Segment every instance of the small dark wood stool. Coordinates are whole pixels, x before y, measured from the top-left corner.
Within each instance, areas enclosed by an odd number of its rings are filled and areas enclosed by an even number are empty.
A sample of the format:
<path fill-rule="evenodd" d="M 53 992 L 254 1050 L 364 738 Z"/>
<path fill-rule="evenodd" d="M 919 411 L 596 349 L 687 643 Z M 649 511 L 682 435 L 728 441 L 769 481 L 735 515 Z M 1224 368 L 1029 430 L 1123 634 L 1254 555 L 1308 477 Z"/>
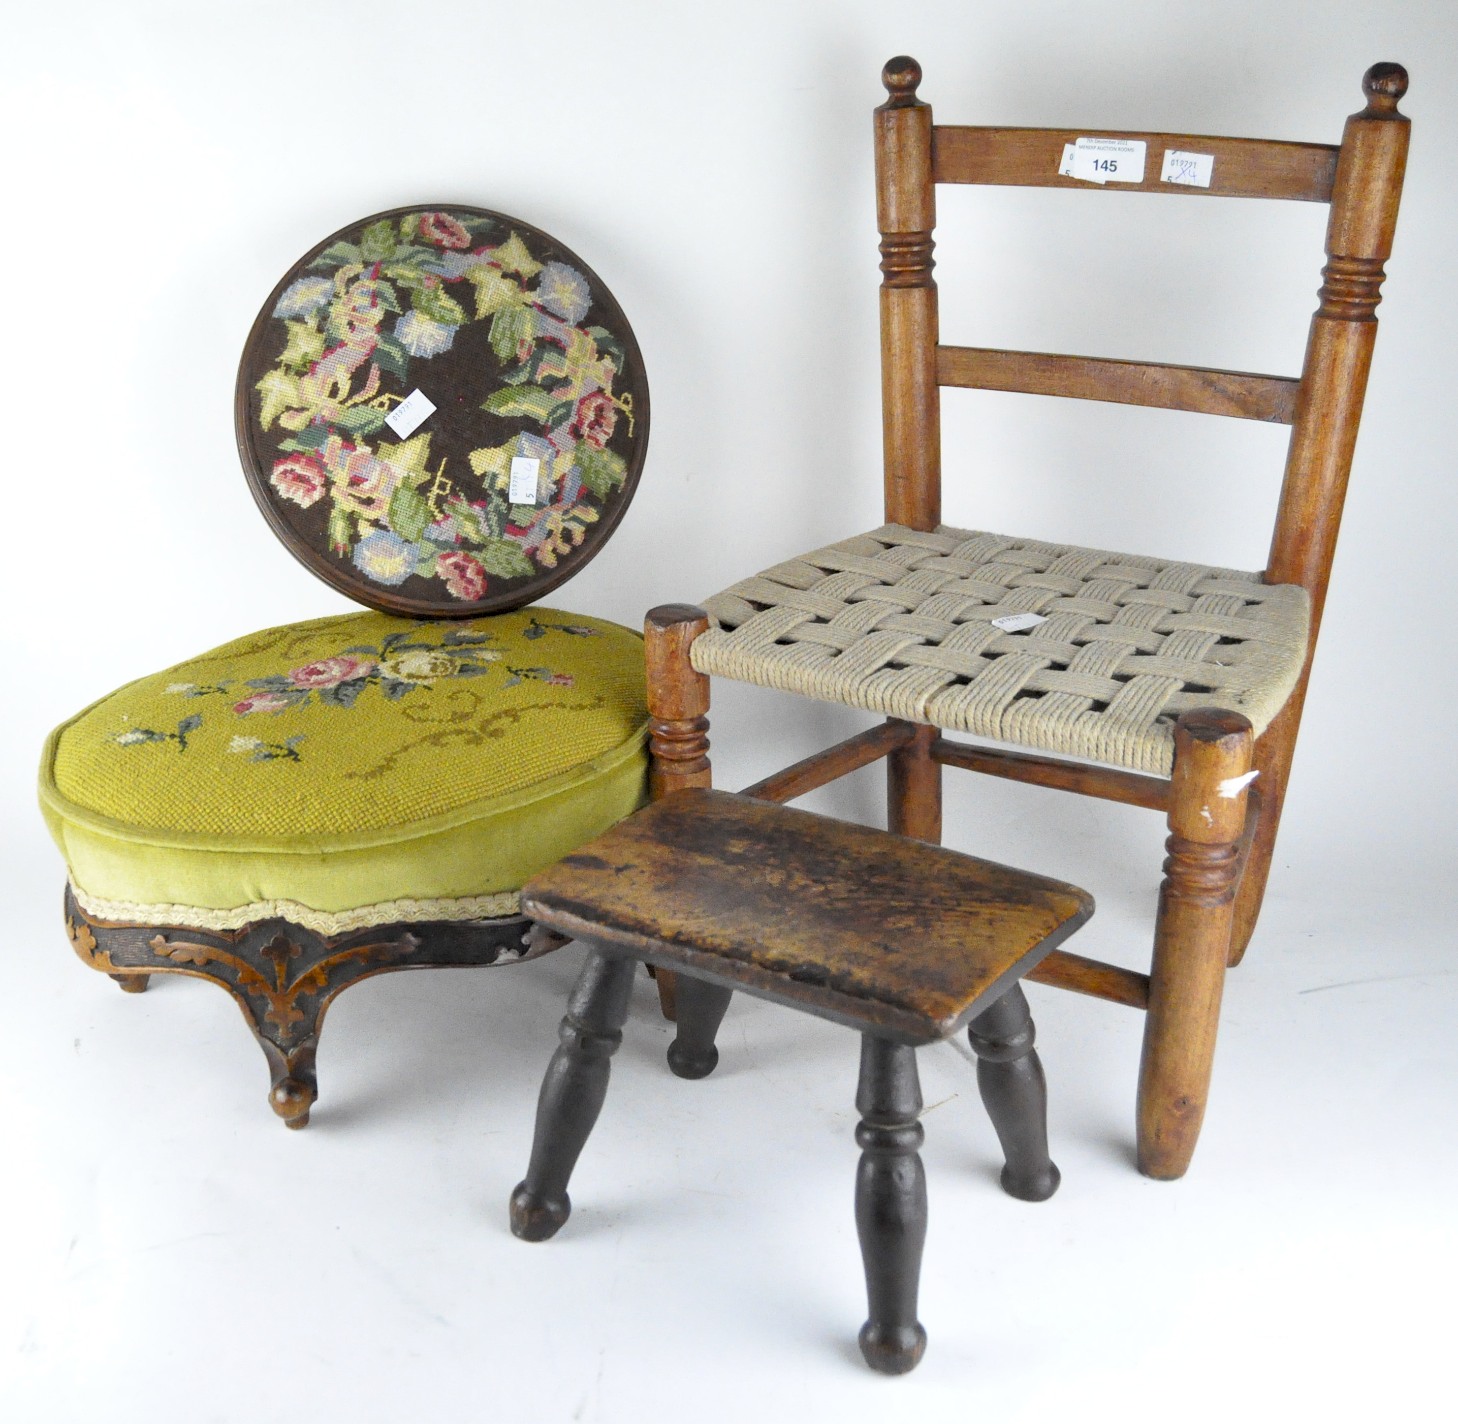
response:
<path fill-rule="evenodd" d="M 946 1038 L 968 1021 L 980 1091 L 1005 1153 L 1002 1187 L 1015 1197 L 1038 1202 L 1053 1195 L 1060 1178 L 1047 1149 L 1045 1087 L 1031 1017 L 1017 980 L 1090 916 L 1094 902 L 1078 888 L 909 839 L 723 792 L 690 789 L 661 799 L 533 879 L 522 891 L 522 910 L 535 920 L 592 946 L 559 1030 L 561 1040 L 542 1084 L 528 1174 L 511 1195 L 511 1230 L 526 1241 L 551 1238 L 569 1217 L 568 1180 L 605 1099 L 610 1059 L 620 1042 L 637 960 L 678 972 L 677 1035 L 667 1059 L 678 1077 L 704 1077 L 718 1062 L 714 1038 L 734 989 L 811 1012 L 862 1032 L 855 1214 L 867 1281 L 869 1317 L 859 1336 L 862 1353 L 873 1369 L 902 1374 L 921 1360 L 927 1338 L 915 1311 L 927 1213 L 915 1046 Z"/>

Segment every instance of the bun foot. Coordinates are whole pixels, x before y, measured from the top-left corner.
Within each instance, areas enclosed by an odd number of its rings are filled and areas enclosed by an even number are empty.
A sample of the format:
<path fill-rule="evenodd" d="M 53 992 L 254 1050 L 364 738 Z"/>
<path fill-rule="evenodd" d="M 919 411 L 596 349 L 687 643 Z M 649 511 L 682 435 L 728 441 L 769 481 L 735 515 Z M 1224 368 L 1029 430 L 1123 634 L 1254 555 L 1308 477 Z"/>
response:
<path fill-rule="evenodd" d="M 520 1239 L 535 1242 L 551 1239 L 568 1220 L 571 1210 L 570 1199 L 565 1192 L 558 1198 L 549 1198 L 529 1190 L 524 1180 L 515 1188 L 510 1199 L 510 1224 L 513 1234 Z"/>
<path fill-rule="evenodd" d="M 927 1339 L 925 1329 L 918 1323 L 907 1326 L 875 1326 L 868 1322 L 859 1333 L 859 1346 L 864 1359 L 872 1369 L 885 1374 L 902 1374 L 910 1371 L 920 1362 L 925 1351 Z"/>
<path fill-rule="evenodd" d="M 145 992 L 149 984 L 150 974 L 126 974 L 118 973 L 109 975 L 119 986 L 123 992 L 130 994 L 139 994 Z"/>
<path fill-rule="evenodd" d="M 719 1060 L 715 1037 L 732 997 L 732 990 L 681 974 L 677 976 L 676 999 L 676 1037 L 667 1050 L 667 1060 L 672 1073 L 683 1079 L 702 1079 L 713 1072 Z"/>
<path fill-rule="evenodd" d="M 286 1077 L 273 1085 L 270 1091 L 269 1100 L 271 1107 L 290 1129 L 301 1129 L 308 1125 L 310 1109 L 316 1098 L 315 1089 L 293 1077 Z"/>
<path fill-rule="evenodd" d="M 667 1062 L 674 1075 L 682 1079 L 692 1080 L 705 1078 L 713 1072 L 719 1060 L 718 1050 L 712 1043 L 705 1049 L 695 1050 L 682 1045 L 676 1038 L 667 1049 Z"/>
<path fill-rule="evenodd" d="M 1056 1193 L 1061 1181 L 1059 1169 L 1050 1161 L 1045 1169 L 1029 1173 L 1015 1174 L 1011 1166 L 1005 1166 L 999 1177 L 1004 1192 L 1017 1199 L 1030 1202 L 1044 1202 Z"/>

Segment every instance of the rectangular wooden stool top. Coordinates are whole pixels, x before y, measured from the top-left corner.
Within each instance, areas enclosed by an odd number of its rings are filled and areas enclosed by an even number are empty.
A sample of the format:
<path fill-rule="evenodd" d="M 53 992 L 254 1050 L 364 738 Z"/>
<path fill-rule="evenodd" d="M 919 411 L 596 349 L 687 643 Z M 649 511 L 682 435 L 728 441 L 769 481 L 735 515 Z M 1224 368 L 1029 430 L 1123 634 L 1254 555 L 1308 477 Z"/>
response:
<path fill-rule="evenodd" d="M 946 1038 L 1078 928 L 1093 913 L 1093 899 L 1076 887 L 900 836 L 725 792 L 693 789 L 673 794 L 637 813 L 532 879 L 521 892 L 522 913 L 565 934 L 761 997 L 787 1002 L 831 1020 L 910 1044 Z"/>

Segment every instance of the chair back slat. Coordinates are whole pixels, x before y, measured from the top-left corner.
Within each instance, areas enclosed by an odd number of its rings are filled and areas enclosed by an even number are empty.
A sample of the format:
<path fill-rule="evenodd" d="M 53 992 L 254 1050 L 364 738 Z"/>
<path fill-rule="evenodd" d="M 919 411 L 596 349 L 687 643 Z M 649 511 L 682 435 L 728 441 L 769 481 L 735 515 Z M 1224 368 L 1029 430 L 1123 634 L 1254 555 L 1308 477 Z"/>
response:
<path fill-rule="evenodd" d="M 1332 145 L 1181 134 L 936 125 L 933 131 L 933 175 L 937 183 L 1056 187 L 1090 190 L 1158 192 L 1191 195 L 1264 198 L 1325 202 L 1331 199 L 1339 147 Z M 1143 181 L 1096 183 L 1060 174 L 1065 145 L 1075 143 L 1081 136 L 1141 141 L 1146 145 Z M 1166 151 L 1207 155 L 1213 159 L 1209 187 L 1160 180 Z"/>
<path fill-rule="evenodd" d="M 937 377 L 941 385 L 1059 396 L 1188 411 L 1284 424 L 1291 424 L 1299 385 L 1297 379 L 1195 367 L 1075 356 L 942 345 L 937 348 Z"/>

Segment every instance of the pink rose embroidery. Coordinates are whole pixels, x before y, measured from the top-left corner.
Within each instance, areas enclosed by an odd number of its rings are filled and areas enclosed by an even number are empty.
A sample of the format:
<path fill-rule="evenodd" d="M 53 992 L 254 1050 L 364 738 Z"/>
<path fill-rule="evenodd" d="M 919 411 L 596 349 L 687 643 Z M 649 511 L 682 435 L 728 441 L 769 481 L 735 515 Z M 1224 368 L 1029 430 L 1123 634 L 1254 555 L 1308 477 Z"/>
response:
<path fill-rule="evenodd" d="M 602 392 L 594 392 L 582 398 L 575 411 L 570 432 L 598 449 L 604 449 L 613 434 L 617 419 L 617 409 L 610 397 Z"/>
<path fill-rule="evenodd" d="M 335 487 L 336 500 L 349 508 L 376 517 L 383 517 L 388 509 L 390 500 L 400 476 L 393 468 L 377 458 L 367 447 L 349 444 L 336 435 L 330 435 L 323 448 L 323 465 Z"/>
<path fill-rule="evenodd" d="M 325 491 L 326 479 L 322 465 L 314 457 L 296 454 L 279 460 L 274 463 L 270 479 L 273 486 L 280 496 L 304 508 L 314 505 Z"/>
<path fill-rule="evenodd" d="M 461 223 L 445 212 L 428 212 L 420 214 L 418 222 L 418 233 L 425 241 L 442 248 L 459 250 L 469 248 L 471 240 L 469 233 Z"/>
<path fill-rule="evenodd" d="M 463 601 L 475 601 L 483 597 L 487 586 L 486 573 L 479 561 L 470 554 L 455 551 L 441 553 L 437 560 L 437 568 L 451 595 Z"/>
<path fill-rule="evenodd" d="M 374 671 L 376 665 L 373 660 L 350 656 L 338 656 L 319 660 L 289 672 L 290 681 L 297 687 L 316 689 L 325 689 L 365 676 Z"/>
<path fill-rule="evenodd" d="M 271 692 L 261 692 L 235 703 L 233 710 L 241 716 L 260 712 L 278 712 L 290 705 L 289 699 Z"/>

